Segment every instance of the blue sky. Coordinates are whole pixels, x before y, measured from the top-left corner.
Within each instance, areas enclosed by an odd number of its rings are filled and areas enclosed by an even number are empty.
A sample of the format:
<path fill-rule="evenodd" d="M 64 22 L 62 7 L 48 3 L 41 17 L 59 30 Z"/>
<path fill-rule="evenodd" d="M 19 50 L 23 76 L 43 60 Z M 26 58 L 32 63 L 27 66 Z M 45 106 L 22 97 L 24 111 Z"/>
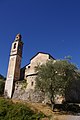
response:
<path fill-rule="evenodd" d="M 22 65 L 23 66 L 29 63 L 30 58 L 40 51 L 43 52 L 50 53 L 54 58 L 59 59 L 63 59 L 64 57 L 69 55 L 72 56 L 72 62 L 75 63 L 80 69 L 80 1 L 78 0 L 0 0 L 0 73 L 6 76 L 7 72 L 10 51 L 11 45 L 17 33 L 21 33 L 24 44 L 23 52 Z"/>

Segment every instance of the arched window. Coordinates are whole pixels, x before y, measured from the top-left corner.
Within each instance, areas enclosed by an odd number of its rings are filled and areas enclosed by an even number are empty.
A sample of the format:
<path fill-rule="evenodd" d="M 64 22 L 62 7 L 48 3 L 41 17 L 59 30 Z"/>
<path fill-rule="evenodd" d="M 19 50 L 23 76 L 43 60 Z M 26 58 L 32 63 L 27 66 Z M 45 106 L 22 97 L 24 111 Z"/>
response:
<path fill-rule="evenodd" d="M 31 85 L 32 87 L 34 83 L 34 82 L 32 80 Z"/>
<path fill-rule="evenodd" d="M 16 44 L 15 42 L 13 49 L 17 48 L 16 47 Z"/>

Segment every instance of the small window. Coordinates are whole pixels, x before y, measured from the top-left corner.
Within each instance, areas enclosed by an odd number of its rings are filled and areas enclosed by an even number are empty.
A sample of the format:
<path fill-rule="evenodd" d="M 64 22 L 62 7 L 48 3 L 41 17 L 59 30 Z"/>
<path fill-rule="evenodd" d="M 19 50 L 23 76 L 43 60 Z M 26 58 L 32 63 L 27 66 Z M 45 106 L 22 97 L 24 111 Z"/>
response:
<path fill-rule="evenodd" d="M 27 67 L 30 68 L 30 66 Z"/>
<path fill-rule="evenodd" d="M 34 82 L 32 80 L 31 85 L 32 87 L 34 83 Z"/>
<path fill-rule="evenodd" d="M 17 48 L 16 47 L 16 44 L 15 42 L 13 49 Z"/>

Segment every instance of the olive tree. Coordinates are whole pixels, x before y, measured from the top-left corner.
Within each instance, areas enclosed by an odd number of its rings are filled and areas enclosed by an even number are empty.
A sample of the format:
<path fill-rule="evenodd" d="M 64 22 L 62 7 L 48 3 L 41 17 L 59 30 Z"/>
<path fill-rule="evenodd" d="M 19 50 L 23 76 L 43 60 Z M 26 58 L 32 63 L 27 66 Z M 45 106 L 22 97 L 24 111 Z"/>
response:
<path fill-rule="evenodd" d="M 38 65 L 35 69 L 35 70 L 37 73 L 36 81 L 36 85 L 35 88 L 43 92 L 48 95 L 49 98 L 51 102 L 52 106 L 53 109 L 54 107 L 54 97 L 56 94 L 60 94 L 64 96 L 65 94 L 66 89 L 69 87 L 73 80 L 78 79 L 78 75 L 76 71 L 77 69 L 77 67 L 73 64 L 66 60 L 56 60 L 56 62 L 53 61 L 55 60 L 49 60 L 51 61 L 47 61 L 46 64 Z"/>

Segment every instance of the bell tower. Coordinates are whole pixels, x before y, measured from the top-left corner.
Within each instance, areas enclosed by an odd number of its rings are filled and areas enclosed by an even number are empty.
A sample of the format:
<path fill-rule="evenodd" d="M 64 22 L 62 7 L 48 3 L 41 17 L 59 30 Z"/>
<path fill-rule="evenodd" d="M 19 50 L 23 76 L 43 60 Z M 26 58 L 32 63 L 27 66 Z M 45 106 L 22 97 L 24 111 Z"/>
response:
<path fill-rule="evenodd" d="M 20 69 L 22 56 L 23 44 L 22 40 L 20 39 L 22 38 L 20 34 L 17 34 L 13 43 L 12 44 L 10 55 L 9 66 L 8 67 L 7 78 L 5 84 L 5 88 L 4 93 L 5 97 L 11 98 L 12 96 L 12 94 L 14 82 L 15 81 L 20 79 Z"/>

